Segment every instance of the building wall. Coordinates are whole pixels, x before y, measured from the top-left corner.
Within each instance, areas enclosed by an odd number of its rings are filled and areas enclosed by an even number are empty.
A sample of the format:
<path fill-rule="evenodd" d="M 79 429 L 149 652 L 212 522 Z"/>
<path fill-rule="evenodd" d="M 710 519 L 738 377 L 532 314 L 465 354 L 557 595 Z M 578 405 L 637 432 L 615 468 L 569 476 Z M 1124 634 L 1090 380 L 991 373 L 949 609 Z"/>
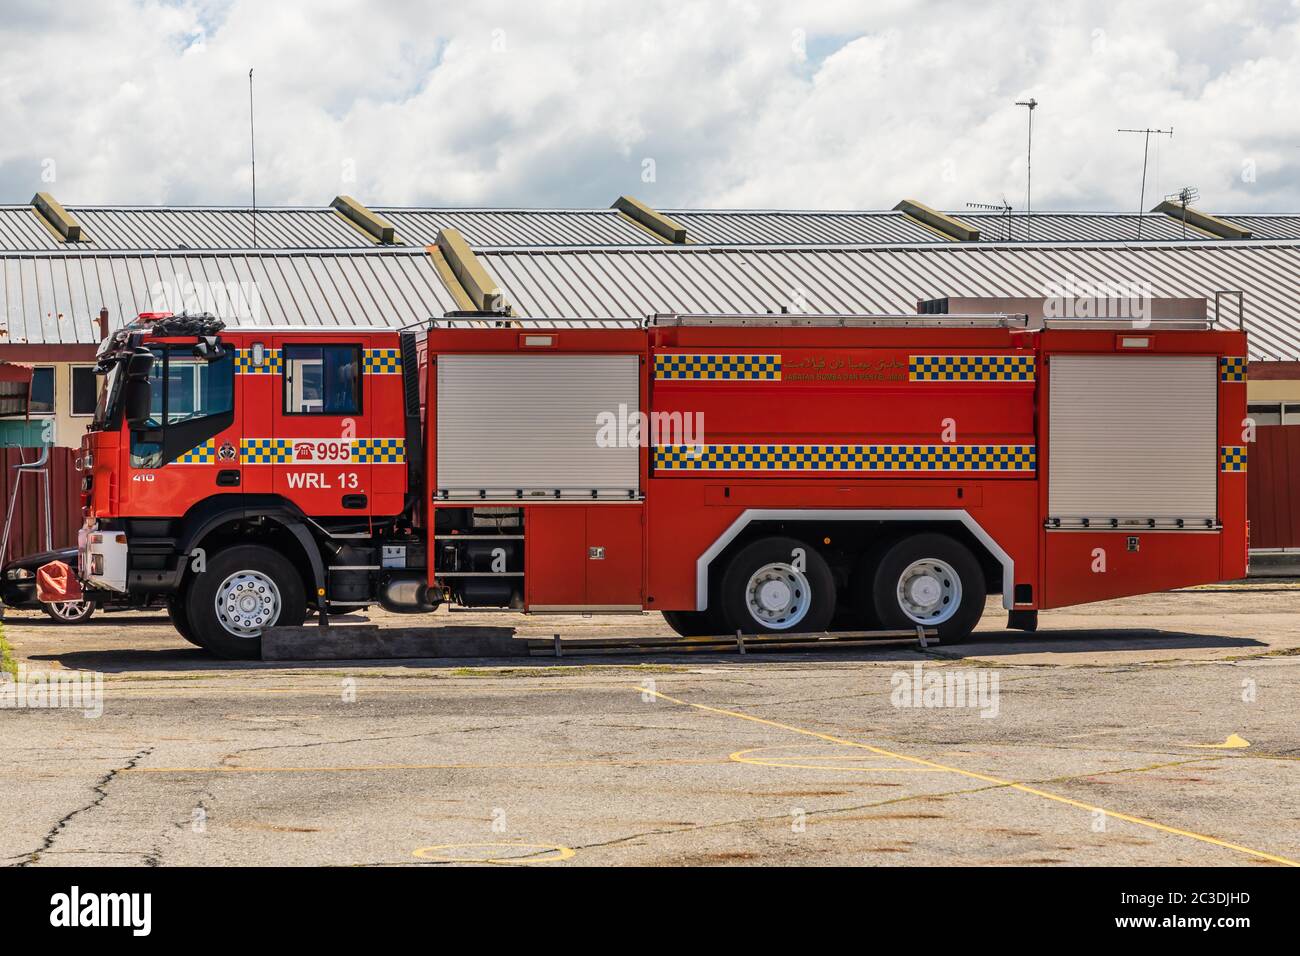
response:
<path fill-rule="evenodd" d="M 52 367 L 54 371 L 55 386 L 54 391 L 54 403 L 55 411 L 53 415 L 32 415 L 33 418 L 53 419 L 55 444 L 60 447 L 79 448 L 81 443 L 81 438 L 91 418 L 89 414 L 73 415 L 72 391 L 73 367 L 93 368 L 93 362 L 32 362 L 33 367 Z"/>

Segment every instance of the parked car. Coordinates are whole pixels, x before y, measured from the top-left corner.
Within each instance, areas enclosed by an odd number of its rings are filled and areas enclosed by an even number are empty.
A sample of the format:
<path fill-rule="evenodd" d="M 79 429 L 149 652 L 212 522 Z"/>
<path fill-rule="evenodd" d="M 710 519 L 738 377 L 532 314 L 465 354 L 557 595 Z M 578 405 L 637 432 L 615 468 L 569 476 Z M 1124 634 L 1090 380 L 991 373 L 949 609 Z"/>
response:
<path fill-rule="evenodd" d="M 0 603 L 4 608 L 39 609 L 59 624 L 79 624 L 89 620 L 98 608 L 107 611 L 136 610 L 159 606 L 161 602 L 150 595 L 143 596 L 117 595 L 110 592 L 96 592 L 94 596 L 74 601 L 40 602 L 36 594 L 36 575 L 39 568 L 49 562 L 59 560 L 76 569 L 78 565 L 78 553 L 75 547 L 34 554 L 17 559 L 0 569 Z"/>

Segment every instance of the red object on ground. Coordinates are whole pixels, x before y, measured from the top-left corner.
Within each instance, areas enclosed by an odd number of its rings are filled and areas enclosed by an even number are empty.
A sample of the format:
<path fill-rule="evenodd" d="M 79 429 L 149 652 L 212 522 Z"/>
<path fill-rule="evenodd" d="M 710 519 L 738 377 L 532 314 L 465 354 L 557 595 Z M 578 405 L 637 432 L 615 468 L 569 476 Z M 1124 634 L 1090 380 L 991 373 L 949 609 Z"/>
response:
<path fill-rule="evenodd" d="M 81 585 L 75 574 L 69 565 L 61 561 L 53 561 L 40 567 L 37 572 L 37 599 L 44 603 L 81 600 L 83 596 Z"/>

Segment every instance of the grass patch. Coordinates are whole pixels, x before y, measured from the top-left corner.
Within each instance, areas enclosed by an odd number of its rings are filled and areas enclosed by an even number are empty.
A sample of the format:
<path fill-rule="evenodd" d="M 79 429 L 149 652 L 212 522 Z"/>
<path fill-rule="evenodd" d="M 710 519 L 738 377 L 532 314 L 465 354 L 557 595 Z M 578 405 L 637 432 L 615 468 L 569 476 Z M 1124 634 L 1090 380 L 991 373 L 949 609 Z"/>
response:
<path fill-rule="evenodd" d="M 2 623 L 0 626 L 0 673 L 7 673 L 15 677 L 17 676 L 17 664 L 14 659 L 12 646 L 8 642 L 4 635 Z"/>

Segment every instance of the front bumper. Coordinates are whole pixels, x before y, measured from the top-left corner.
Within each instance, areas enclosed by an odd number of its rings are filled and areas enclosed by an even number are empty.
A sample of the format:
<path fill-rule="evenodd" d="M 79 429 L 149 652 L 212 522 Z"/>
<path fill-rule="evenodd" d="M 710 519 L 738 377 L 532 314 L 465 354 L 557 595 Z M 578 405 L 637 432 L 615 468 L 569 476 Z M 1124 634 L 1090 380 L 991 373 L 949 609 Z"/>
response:
<path fill-rule="evenodd" d="M 79 530 L 78 539 L 80 577 L 85 587 L 107 589 L 122 593 L 127 592 L 128 547 L 126 533 L 121 531 L 100 530 L 96 524 Z"/>

